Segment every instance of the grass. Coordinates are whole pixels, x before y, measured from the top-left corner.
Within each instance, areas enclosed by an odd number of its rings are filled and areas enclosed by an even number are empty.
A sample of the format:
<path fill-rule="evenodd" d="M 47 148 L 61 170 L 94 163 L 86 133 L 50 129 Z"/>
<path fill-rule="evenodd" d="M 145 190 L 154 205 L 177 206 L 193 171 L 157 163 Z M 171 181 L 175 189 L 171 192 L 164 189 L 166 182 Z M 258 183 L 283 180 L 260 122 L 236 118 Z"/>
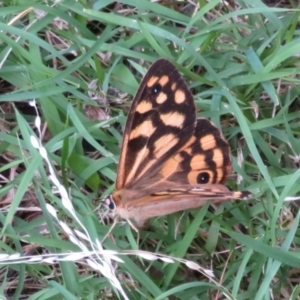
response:
<path fill-rule="evenodd" d="M 0 71 L 1 75 L 0 112 L 1 231 L 0 250 L 0 299 L 129 299 L 300 299 L 299 271 L 300 267 L 299 246 L 300 242 L 298 202 L 300 186 L 299 156 L 300 150 L 299 85 L 300 61 L 299 10 L 294 3 L 284 8 L 268 7 L 260 1 L 237 1 L 235 9 L 219 1 L 197 1 L 196 6 L 178 1 L 164 3 L 128 0 L 118 4 L 111 1 L 78 1 L 36 2 L 3 1 L 0 13 Z M 234 190 L 249 190 L 254 194 L 250 201 L 228 202 L 218 206 L 206 205 L 200 209 L 152 219 L 149 227 L 137 233 L 124 222 L 113 225 L 100 200 L 113 191 L 122 134 L 130 104 L 141 79 L 152 62 L 161 57 L 171 60 L 182 73 L 193 92 L 199 117 L 208 117 L 221 129 L 231 145 L 234 172 L 226 184 Z"/>

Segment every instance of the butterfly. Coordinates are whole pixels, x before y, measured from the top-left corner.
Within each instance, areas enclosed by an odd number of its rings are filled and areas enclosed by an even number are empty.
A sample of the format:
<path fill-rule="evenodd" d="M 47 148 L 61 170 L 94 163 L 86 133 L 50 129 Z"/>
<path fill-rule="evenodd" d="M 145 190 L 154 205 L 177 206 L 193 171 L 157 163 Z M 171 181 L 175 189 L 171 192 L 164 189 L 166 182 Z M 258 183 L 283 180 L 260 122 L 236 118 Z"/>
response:
<path fill-rule="evenodd" d="M 166 215 L 183 210 L 202 207 L 207 201 L 218 202 L 237 199 L 248 199 L 252 194 L 247 191 L 231 191 L 223 184 L 231 171 L 231 162 L 229 145 L 218 128 L 205 118 L 196 119 L 196 109 L 192 93 L 173 64 L 165 59 L 160 59 L 153 63 L 144 77 L 137 92 L 130 109 L 125 129 L 117 175 L 115 192 L 105 199 L 107 205 L 122 218 L 128 220 L 138 227 L 143 227 L 151 217 Z"/>

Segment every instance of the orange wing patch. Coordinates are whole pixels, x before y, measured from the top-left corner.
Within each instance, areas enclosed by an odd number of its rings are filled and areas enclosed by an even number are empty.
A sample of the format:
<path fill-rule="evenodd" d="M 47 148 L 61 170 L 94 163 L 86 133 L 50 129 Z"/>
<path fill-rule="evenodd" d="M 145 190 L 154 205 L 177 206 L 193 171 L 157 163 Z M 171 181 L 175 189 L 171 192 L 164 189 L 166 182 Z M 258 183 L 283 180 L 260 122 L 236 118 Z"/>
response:
<path fill-rule="evenodd" d="M 179 89 L 177 90 L 175 90 L 175 102 L 179 104 L 184 102 L 186 100 L 186 96 L 184 92 L 185 91 L 183 91 Z"/>
<path fill-rule="evenodd" d="M 182 114 L 179 112 L 170 112 L 166 114 L 162 114 L 159 116 L 161 120 L 164 124 L 166 126 L 173 126 L 178 127 L 181 129 L 183 125 L 186 118 L 186 115 Z"/>
<path fill-rule="evenodd" d="M 205 151 L 206 150 L 214 149 L 216 146 L 216 142 L 215 138 L 212 134 L 208 134 L 206 135 L 202 138 L 200 140 L 200 144 L 201 148 Z"/>

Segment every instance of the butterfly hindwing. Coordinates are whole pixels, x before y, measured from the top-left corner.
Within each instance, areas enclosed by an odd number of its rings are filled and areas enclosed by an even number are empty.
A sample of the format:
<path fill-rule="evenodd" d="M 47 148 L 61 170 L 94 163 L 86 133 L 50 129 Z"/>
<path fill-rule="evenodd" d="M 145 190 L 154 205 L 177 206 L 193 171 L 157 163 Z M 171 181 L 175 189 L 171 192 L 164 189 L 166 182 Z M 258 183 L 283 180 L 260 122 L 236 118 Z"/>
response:
<path fill-rule="evenodd" d="M 190 187 L 201 185 L 202 190 L 204 184 L 222 184 L 228 176 L 231 170 L 231 161 L 229 151 L 229 146 L 227 142 L 223 137 L 219 129 L 212 124 L 208 119 L 201 118 L 196 121 L 192 136 L 176 153 L 165 159 L 159 161 L 159 163 L 152 166 L 145 176 L 142 176 L 132 184 L 131 189 L 136 190 L 140 190 L 140 196 L 148 195 L 157 190 L 164 192 L 173 187 L 181 187 L 182 195 L 185 189 L 187 194 Z M 202 193 L 195 192 L 200 198 Z M 207 197 L 207 193 L 203 193 L 203 197 Z"/>
<path fill-rule="evenodd" d="M 126 125 L 125 130 L 116 184 L 116 188 L 119 189 L 129 186 L 140 178 L 160 160 L 172 155 L 181 148 L 192 135 L 195 124 L 195 106 L 192 94 L 175 67 L 168 61 L 164 59 L 160 59 L 152 65 L 143 79 L 132 104 Z"/>
<path fill-rule="evenodd" d="M 223 183 L 230 173 L 231 169 L 230 149 L 228 143 L 223 137 L 219 129 L 212 124 L 208 119 L 201 118 L 197 120 L 193 136 L 189 140 L 178 152 L 166 161 L 165 165 L 178 164 L 176 170 L 166 178 L 167 180 L 184 184 L 216 184 Z M 160 173 L 164 174 L 165 167 L 163 164 Z"/>

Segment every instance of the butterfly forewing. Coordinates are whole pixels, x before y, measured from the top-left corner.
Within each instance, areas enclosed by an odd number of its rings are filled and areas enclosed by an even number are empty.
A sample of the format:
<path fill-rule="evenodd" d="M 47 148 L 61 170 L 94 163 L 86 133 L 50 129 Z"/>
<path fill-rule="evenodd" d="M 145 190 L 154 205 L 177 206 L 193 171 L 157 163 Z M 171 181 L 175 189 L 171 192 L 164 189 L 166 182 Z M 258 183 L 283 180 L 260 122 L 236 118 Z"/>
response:
<path fill-rule="evenodd" d="M 180 149 L 193 134 L 195 123 L 195 106 L 192 94 L 176 69 L 168 60 L 160 59 L 153 64 L 143 79 L 132 104 L 126 126 L 117 176 L 116 187 L 118 189 L 129 186 L 147 173 L 158 161 L 170 156 Z"/>

